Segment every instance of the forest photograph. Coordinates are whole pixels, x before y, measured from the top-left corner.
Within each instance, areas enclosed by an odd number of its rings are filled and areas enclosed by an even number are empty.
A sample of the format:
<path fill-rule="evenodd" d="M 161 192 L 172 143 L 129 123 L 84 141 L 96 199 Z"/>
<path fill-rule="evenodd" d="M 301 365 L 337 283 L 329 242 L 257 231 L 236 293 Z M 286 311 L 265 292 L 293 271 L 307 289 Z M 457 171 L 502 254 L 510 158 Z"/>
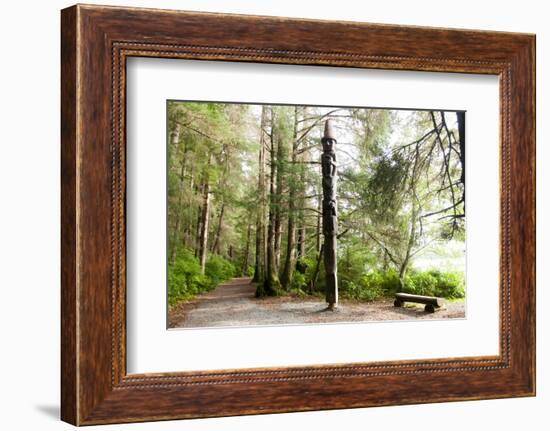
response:
<path fill-rule="evenodd" d="M 167 292 L 168 328 L 187 328 L 445 319 L 465 318 L 466 290 L 466 179 L 465 111 L 254 104 L 167 100 Z"/>

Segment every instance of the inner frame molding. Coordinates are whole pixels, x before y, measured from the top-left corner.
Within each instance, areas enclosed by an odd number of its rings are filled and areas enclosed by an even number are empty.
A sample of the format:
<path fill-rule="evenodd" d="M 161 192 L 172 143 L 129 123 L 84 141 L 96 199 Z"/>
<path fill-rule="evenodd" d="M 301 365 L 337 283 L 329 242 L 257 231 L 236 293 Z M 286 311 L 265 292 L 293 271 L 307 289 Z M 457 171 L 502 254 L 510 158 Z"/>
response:
<path fill-rule="evenodd" d="M 354 363 L 326 366 L 257 369 L 245 372 L 239 370 L 224 372 L 219 371 L 206 373 L 209 384 L 223 384 L 238 377 L 253 378 L 257 381 L 274 381 L 274 377 L 284 380 L 297 380 L 303 375 L 309 379 L 324 378 L 327 374 L 341 378 L 357 376 L 348 372 L 361 372 L 359 376 L 401 375 L 426 372 L 426 367 L 438 366 L 438 372 L 446 371 L 487 369 L 509 367 L 509 329 L 510 287 L 507 279 L 502 276 L 510 271 L 503 268 L 509 263 L 510 249 L 504 246 L 501 253 L 500 313 L 499 355 L 474 358 L 374 362 L 364 363 Z M 117 193 L 125 180 L 126 140 L 124 134 L 126 98 L 126 60 L 131 57 L 144 57 L 182 59 L 200 59 L 206 55 L 210 59 L 237 61 L 252 60 L 280 63 L 280 56 L 291 55 L 296 64 L 307 64 L 313 58 L 331 58 L 331 53 L 278 51 L 276 56 L 269 56 L 267 52 L 245 48 L 229 49 L 225 47 L 205 47 L 113 42 L 113 82 L 117 97 L 113 99 L 112 109 L 114 113 L 113 131 L 113 176 L 114 180 L 112 197 L 117 202 L 112 209 L 124 208 L 125 193 Z M 146 374 L 126 374 L 126 349 L 113 350 L 113 358 L 118 358 L 119 364 L 113 364 L 113 371 L 120 367 L 123 375 L 121 384 L 143 387 L 150 383 L 158 386 L 161 382 L 171 385 L 186 385 L 201 381 L 203 374 L 194 372 L 167 373 L 149 382 Z M 510 225 L 507 210 L 510 198 L 508 185 L 510 152 L 506 141 L 501 138 L 500 147 L 501 156 L 500 168 L 502 193 L 500 209 L 501 238 L 510 238 Z M 344 58 L 346 66 L 357 66 L 357 62 L 369 61 L 367 67 L 380 69 L 389 60 L 382 55 L 370 60 L 354 54 L 351 59 L 345 58 L 345 54 L 336 54 L 334 58 Z M 510 65 L 491 62 L 484 62 L 499 68 L 500 93 L 502 97 L 501 110 L 507 110 L 506 106 L 509 102 L 509 92 L 504 90 L 507 84 L 505 75 Z M 112 279 L 118 281 L 112 288 L 116 298 L 126 298 L 126 284 L 119 281 L 126 279 L 126 273 L 122 272 Z M 126 313 L 121 311 L 113 304 L 114 327 L 121 329 L 125 322 Z M 125 258 L 125 252 L 113 257 L 113 268 Z M 123 241 L 125 237 L 124 232 L 116 231 L 111 238 Z M 125 214 L 113 214 L 113 220 L 126 220 Z M 428 58 L 422 60 L 428 68 L 431 61 L 436 61 Z M 510 117 L 500 127 L 509 128 Z M 124 342 L 120 331 L 116 345 Z M 114 243 L 112 249 L 125 251 Z M 506 130 L 501 130 L 501 136 L 506 136 Z M 125 261 L 119 268 L 126 268 Z M 469 61 L 462 61 L 468 66 Z M 286 375 L 291 368 L 291 375 Z M 122 222 L 117 226 L 124 227 Z"/>
<path fill-rule="evenodd" d="M 62 11 L 62 354 L 62 419 L 73 424 L 90 424 L 293 411 L 534 395 L 535 367 L 535 314 L 534 75 L 534 35 L 361 24 L 79 5 Z M 131 374 L 126 373 L 126 207 L 126 60 L 130 57 L 142 57 L 356 67 L 360 68 L 490 74 L 499 76 L 500 86 L 500 352 L 498 356 L 379 362 L 195 372 Z M 339 34 L 337 39 L 312 40 L 312 34 Z M 445 57 L 426 55 L 435 52 L 447 52 Z M 258 25 L 270 30 L 258 33 Z M 255 391 L 255 401 L 246 395 Z M 306 391 L 311 395 L 306 400 L 301 395 Z"/>

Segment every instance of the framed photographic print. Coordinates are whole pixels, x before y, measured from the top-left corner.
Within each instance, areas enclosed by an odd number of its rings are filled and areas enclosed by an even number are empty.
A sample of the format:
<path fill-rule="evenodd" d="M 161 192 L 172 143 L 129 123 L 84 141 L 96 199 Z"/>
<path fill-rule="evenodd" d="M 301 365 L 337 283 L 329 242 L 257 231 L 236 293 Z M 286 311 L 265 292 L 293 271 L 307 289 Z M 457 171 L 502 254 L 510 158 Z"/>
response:
<path fill-rule="evenodd" d="M 80 425 L 527 396 L 535 394 L 535 39 L 534 35 L 158 10 L 81 5 L 62 10 L 62 420 Z"/>

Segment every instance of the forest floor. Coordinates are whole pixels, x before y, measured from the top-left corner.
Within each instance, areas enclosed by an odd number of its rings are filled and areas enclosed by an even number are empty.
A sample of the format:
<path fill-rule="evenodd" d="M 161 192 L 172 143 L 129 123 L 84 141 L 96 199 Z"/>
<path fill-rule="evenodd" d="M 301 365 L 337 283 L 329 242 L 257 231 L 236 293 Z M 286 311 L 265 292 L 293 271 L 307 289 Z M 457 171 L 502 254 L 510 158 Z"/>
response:
<path fill-rule="evenodd" d="M 192 300 L 174 305 L 169 310 L 169 328 L 181 328 L 270 325 L 370 321 L 414 320 L 460 318 L 465 318 L 465 301 L 447 302 L 446 309 L 432 314 L 423 312 L 423 307 L 413 305 L 400 308 L 393 307 L 393 300 L 387 299 L 371 302 L 364 302 L 341 300 L 337 312 L 325 311 L 327 305 L 322 299 L 315 297 L 284 296 L 263 298 L 259 299 L 254 297 L 256 286 L 249 278 L 235 278 Z"/>

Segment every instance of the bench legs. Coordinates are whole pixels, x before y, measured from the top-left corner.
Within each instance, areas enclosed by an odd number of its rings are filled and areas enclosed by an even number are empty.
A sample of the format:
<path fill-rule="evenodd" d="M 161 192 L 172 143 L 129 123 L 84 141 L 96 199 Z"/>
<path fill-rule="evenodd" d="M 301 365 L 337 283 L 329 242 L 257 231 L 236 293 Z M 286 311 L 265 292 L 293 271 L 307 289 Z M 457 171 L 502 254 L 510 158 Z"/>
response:
<path fill-rule="evenodd" d="M 423 310 L 427 313 L 434 313 L 439 310 L 445 308 L 443 307 L 437 307 L 432 304 L 426 304 Z M 394 302 L 394 307 L 403 307 L 405 302 L 399 299 L 395 299 Z"/>
<path fill-rule="evenodd" d="M 430 304 L 426 304 L 424 308 L 424 311 L 427 313 L 434 313 L 436 310 L 437 309 L 441 308 L 439 307 L 436 308 L 434 305 Z"/>

